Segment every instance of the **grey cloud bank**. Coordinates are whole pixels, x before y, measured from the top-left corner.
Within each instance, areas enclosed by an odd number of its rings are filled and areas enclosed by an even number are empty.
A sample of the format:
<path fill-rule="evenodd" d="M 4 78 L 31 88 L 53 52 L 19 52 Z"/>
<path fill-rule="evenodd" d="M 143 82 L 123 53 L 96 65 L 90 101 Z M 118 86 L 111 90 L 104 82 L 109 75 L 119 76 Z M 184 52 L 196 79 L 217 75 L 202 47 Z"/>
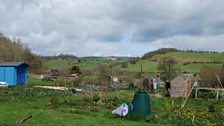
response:
<path fill-rule="evenodd" d="M 223 45 L 224 35 L 224 17 L 222 14 L 224 11 L 224 1 L 220 0 L 161 0 L 133 0 L 129 1 L 119 0 L 98 0 L 94 1 L 90 0 L 9 0 L 0 0 L 0 31 L 9 36 L 13 36 L 19 38 L 31 48 L 35 53 L 43 55 L 55 55 L 61 53 L 67 53 L 82 56 L 106 56 L 110 55 L 123 56 L 138 56 L 142 55 L 146 52 L 163 47 L 172 47 L 180 49 L 208 50 L 217 51 L 224 51 Z"/>

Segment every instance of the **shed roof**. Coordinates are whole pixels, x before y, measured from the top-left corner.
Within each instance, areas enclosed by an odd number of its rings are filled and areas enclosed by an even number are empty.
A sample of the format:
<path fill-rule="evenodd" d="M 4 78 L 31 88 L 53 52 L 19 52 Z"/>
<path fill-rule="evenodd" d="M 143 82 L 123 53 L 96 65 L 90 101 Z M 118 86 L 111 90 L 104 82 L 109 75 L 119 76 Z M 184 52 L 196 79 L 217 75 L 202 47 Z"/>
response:
<path fill-rule="evenodd" d="M 21 65 L 26 65 L 24 66 L 29 67 L 29 65 L 27 63 L 23 62 L 0 62 L 0 66 L 5 66 L 5 67 L 9 66 L 10 68 L 10 66 L 15 67 L 17 67 Z"/>

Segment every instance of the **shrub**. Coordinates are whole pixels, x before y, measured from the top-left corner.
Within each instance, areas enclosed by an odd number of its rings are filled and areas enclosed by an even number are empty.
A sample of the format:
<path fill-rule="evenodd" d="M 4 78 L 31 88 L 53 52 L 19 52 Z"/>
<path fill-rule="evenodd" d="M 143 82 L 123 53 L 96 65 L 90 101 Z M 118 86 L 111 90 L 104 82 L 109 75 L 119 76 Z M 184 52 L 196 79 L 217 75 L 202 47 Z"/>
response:
<path fill-rule="evenodd" d="M 121 64 L 122 69 L 123 68 L 127 68 L 128 66 L 128 62 L 127 61 L 123 61 Z"/>
<path fill-rule="evenodd" d="M 107 74 L 105 73 L 109 74 L 111 71 L 108 65 L 104 64 L 100 64 L 95 67 L 97 68 L 94 68 L 93 72 L 96 74 Z"/>
<path fill-rule="evenodd" d="M 201 86 L 212 87 L 220 87 L 220 84 L 217 77 L 215 76 L 218 75 L 220 79 L 220 81 L 221 81 L 223 85 L 221 86 L 224 86 L 224 68 L 222 67 L 212 67 L 206 66 L 202 68 L 200 72 L 200 76 L 202 80 L 202 84 L 204 84 Z"/>
<path fill-rule="evenodd" d="M 57 93 L 56 93 L 52 95 L 50 99 L 50 107 L 53 108 L 53 109 L 58 107 L 59 105 L 59 97 Z"/>
<path fill-rule="evenodd" d="M 100 98 L 96 93 L 93 97 L 93 101 L 96 102 L 97 102 L 101 99 Z"/>
<path fill-rule="evenodd" d="M 79 73 L 77 74 L 82 74 L 82 72 L 79 66 L 74 65 L 74 67 L 73 65 L 70 69 L 70 74 L 74 74 Z"/>
<path fill-rule="evenodd" d="M 133 59 L 129 61 L 131 64 L 136 64 L 136 60 L 134 59 Z"/>

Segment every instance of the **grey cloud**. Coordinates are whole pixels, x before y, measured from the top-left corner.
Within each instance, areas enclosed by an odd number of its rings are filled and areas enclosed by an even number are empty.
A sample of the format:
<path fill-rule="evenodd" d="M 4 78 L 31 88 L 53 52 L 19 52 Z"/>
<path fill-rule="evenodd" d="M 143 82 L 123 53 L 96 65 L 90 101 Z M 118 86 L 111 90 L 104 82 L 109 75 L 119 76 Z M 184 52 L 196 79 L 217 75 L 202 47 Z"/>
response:
<path fill-rule="evenodd" d="M 181 46 L 181 42 L 195 45 L 192 49 L 211 49 L 222 50 L 220 47 L 210 46 L 208 42 L 219 43 L 220 45 L 220 36 L 223 36 L 224 32 L 224 16 L 222 16 L 222 12 L 224 12 L 224 2 L 221 0 L 212 1 L 212 0 L 154 0 L 133 0 L 129 1 L 113 0 L 99 0 L 97 1 L 87 0 L 18 0 L 10 1 L 0 0 L 0 31 L 9 36 L 14 36 L 20 38 L 23 42 L 28 44 L 36 53 L 45 55 L 48 54 L 53 55 L 61 53 L 70 53 L 81 56 L 90 55 L 113 55 L 116 51 L 116 55 L 139 55 L 145 51 L 151 51 L 148 49 L 163 47 L 175 47 L 183 49 L 187 49 L 187 46 Z M 139 50 L 140 47 L 144 51 L 132 51 L 135 50 Z M 146 43 L 148 47 L 144 47 Z"/>
<path fill-rule="evenodd" d="M 166 38 L 155 40 L 157 41 L 151 42 L 157 46 L 160 46 L 165 45 L 171 47 L 173 47 L 184 50 L 188 50 L 192 49 L 196 50 L 200 50 L 207 51 L 205 50 L 215 51 L 224 52 L 223 43 L 224 37 L 224 33 L 223 35 L 211 36 L 198 36 L 180 35 L 174 36 Z"/>

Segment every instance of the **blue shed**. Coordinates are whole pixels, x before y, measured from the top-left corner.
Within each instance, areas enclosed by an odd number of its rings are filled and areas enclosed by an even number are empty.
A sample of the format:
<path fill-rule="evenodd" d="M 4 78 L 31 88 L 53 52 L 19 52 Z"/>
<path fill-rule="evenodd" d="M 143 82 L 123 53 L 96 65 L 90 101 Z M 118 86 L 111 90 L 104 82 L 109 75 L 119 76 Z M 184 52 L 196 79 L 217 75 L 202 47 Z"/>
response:
<path fill-rule="evenodd" d="M 27 80 L 28 70 L 29 65 L 27 63 L 23 62 L 1 62 L 0 65 L 0 82 L 7 82 L 9 86 L 22 85 L 23 85 L 27 84 Z"/>

